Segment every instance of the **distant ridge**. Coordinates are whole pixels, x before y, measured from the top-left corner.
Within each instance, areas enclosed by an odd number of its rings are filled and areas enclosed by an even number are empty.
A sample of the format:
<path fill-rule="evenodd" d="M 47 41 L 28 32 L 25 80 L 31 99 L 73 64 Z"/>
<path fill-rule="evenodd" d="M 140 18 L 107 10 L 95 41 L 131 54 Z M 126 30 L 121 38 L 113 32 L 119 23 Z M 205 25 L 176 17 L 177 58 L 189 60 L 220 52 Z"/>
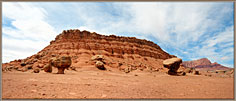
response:
<path fill-rule="evenodd" d="M 190 61 L 185 61 L 182 63 L 184 67 L 189 68 L 193 68 L 207 70 L 227 70 L 232 68 L 230 68 L 225 66 L 221 66 L 223 65 L 216 63 L 218 62 L 211 63 L 211 61 L 209 59 L 205 58 L 201 58 L 201 59 Z"/>

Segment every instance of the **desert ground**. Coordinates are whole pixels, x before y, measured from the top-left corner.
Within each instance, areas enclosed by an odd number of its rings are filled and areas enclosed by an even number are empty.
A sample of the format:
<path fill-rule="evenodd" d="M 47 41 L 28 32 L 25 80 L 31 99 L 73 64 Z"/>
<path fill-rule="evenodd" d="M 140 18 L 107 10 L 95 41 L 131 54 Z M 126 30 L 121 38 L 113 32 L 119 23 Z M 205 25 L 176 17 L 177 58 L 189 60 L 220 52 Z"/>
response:
<path fill-rule="evenodd" d="M 198 75 L 188 74 L 185 76 L 172 76 L 167 74 L 163 72 L 147 72 L 138 70 L 128 73 L 121 72 L 117 69 L 111 69 L 103 71 L 91 66 L 92 67 L 81 68 L 77 68 L 77 71 L 69 70 L 65 70 L 65 74 L 56 74 L 56 69 L 54 68 L 52 73 L 47 73 L 43 71 L 39 73 L 32 73 L 32 70 L 24 72 L 19 71 L 3 72 L 2 75 L 2 98 L 5 99 L 234 99 L 234 77 L 213 77 L 202 75 Z"/>

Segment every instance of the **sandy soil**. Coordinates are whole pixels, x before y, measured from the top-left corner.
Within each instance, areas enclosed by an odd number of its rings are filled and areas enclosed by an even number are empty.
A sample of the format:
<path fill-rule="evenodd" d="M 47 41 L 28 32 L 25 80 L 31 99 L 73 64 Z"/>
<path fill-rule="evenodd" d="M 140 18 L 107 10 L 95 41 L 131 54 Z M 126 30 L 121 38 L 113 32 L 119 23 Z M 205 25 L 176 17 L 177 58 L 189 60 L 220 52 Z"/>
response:
<path fill-rule="evenodd" d="M 85 68 L 81 68 L 76 71 L 66 70 L 64 74 L 46 73 L 42 71 L 39 73 L 31 73 L 31 71 L 23 72 L 18 71 L 2 73 L 2 98 L 5 99 L 57 99 L 109 99 L 150 99 L 234 99 L 234 78 L 210 77 L 202 75 L 197 75 L 187 74 L 187 76 L 171 76 L 161 72 L 146 72 L 137 70 L 127 74 L 119 71 L 115 69 L 111 69 L 107 71 L 103 71 L 96 69 L 93 67 L 89 67 Z"/>

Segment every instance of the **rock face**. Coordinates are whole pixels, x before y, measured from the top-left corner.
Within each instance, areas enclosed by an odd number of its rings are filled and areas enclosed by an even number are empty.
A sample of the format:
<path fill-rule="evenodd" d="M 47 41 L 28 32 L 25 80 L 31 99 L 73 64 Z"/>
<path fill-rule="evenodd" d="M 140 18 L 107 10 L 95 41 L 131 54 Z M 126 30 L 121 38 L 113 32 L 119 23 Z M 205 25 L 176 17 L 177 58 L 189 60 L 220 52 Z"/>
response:
<path fill-rule="evenodd" d="M 191 61 L 185 61 L 181 64 L 185 67 L 190 68 L 202 69 L 207 70 L 227 70 L 231 68 L 227 67 L 226 67 L 219 64 L 215 62 L 216 63 L 211 63 L 211 61 L 206 58 L 204 58 L 200 59 Z"/>
<path fill-rule="evenodd" d="M 123 63 L 123 66 L 131 68 L 131 67 L 140 68 L 144 69 L 148 67 L 152 67 L 154 71 L 158 68 L 163 68 L 162 61 L 169 58 L 176 57 L 167 53 L 161 49 L 158 45 L 150 41 L 138 39 L 134 37 L 126 37 L 111 35 L 107 36 L 98 34 L 94 32 L 93 33 L 86 31 L 81 31 L 77 29 L 73 30 L 64 30 L 63 32 L 56 36 L 55 40 L 51 41 L 49 45 L 40 51 L 38 53 L 24 59 L 15 60 L 8 63 L 3 64 L 3 68 L 7 66 L 12 65 L 16 66 L 20 68 L 27 66 L 27 65 L 40 64 L 45 67 L 50 61 L 50 59 L 56 56 L 61 56 L 65 55 L 71 57 L 72 67 L 81 67 L 89 65 L 89 61 L 92 56 L 98 55 L 102 55 L 106 58 L 106 62 L 108 67 L 114 67 L 119 68 L 119 63 Z M 47 68 L 46 72 L 51 72 L 51 68 Z M 138 66 L 137 63 L 144 63 Z"/>
<path fill-rule="evenodd" d="M 112 35 L 108 36 L 102 35 L 100 35 L 96 33 L 91 33 L 87 31 L 73 30 L 66 30 L 68 31 L 64 31 L 59 35 L 57 36 L 55 40 L 50 42 L 50 47 L 47 47 L 40 52 L 40 53 L 43 51 L 49 54 L 70 54 L 68 55 L 76 54 L 76 50 L 80 49 L 93 50 L 104 50 L 111 54 L 115 54 L 115 53 L 123 55 L 124 54 L 137 54 L 142 56 L 146 56 L 161 59 L 167 59 L 173 57 L 167 53 L 162 50 L 159 46 L 154 43 L 150 41 L 145 40 L 137 39 L 134 37 L 123 37 Z M 66 50 L 64 51 L 57 51 L 59 50 Z"/>

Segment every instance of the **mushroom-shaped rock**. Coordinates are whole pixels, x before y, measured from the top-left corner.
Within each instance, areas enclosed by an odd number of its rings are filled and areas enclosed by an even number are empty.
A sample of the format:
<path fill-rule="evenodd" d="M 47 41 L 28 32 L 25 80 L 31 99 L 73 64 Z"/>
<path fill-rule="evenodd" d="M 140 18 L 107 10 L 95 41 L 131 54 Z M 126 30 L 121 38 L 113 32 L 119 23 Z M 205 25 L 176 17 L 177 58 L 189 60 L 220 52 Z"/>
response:
<path fill-rule="evenodd" d="M 102 70 L 106 70 L 105 66 L 104 68 L 104 63 L 100 61 L 97 61 L 96 64 L 95 64 L 98 69 Z"/>
<path fill-rule="evenodd" d="M 167 59 L 163 61 L 164 68 L 165 67 L 169 69 L 168 74 L 173 75 L 177 75 L 177 70 L 179 69 L 181 62 L 182 64 L 182 59 L 178 58 L 169 58 L 171 59 Z"/>
<path fill-rule="evenodd" d="M 71 58 L 70 56 L 62 56 L 58 58 L 53 58 L 50 63 L 51 63 L 51 65 L 57 68 L 58 68 L 58 70 L 57 74 L 64 74 L 64 70 L 67 68 L 69 68 L 72 63 Z"/>

